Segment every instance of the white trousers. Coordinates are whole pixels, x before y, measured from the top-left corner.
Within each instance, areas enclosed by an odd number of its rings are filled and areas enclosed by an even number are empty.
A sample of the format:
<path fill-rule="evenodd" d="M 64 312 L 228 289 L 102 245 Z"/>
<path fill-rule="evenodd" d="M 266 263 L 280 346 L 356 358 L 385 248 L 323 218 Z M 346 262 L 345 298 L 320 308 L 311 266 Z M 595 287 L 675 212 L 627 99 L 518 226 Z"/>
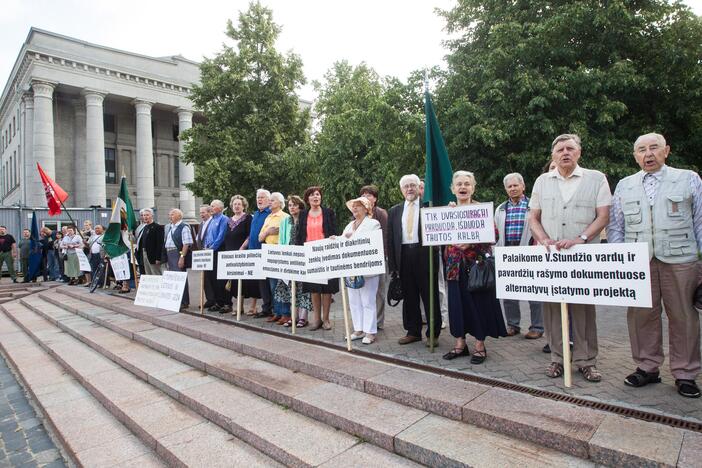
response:
<path fill-rule="evenodd" d="M 354 331 L 357 332 L 361 331 L 365 333 L 373 334 L 377 334 L 377 324 L 376 295 L 379 283 L 379 276 L 366 276 L 364 286 L 359 289 L 355 289 L 347 288 Z"/>

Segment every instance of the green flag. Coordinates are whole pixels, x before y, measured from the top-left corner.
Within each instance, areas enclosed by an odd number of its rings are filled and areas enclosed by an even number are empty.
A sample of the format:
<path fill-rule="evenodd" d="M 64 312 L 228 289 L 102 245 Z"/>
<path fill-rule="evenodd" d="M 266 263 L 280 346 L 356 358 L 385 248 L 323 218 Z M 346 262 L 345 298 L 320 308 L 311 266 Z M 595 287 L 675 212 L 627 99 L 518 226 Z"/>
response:
<path fill-rule="evenodd" d="M 129 250 L 128 232 L 133 231 L 137 224 L 136 218 L 129 196 L 126 177 L 122 175 L 119 194 L 113 206 L 112 212 L 109 224 L 103 238 L 103 245 L 106 253 L 112 258 L 122 255 Z"/>
<path fill-rule="evenodd" d="M 425 91 L 426 142 L 426 154 L 425 185 L 423 201 L 429 203 L 434 206 L 445 206 L 451 201 L 457 200 L 452 193 L 450 188 L 452 180 L 453 171 L 451 166 L 438 122 L 433 107 L 429 92 Z"/>

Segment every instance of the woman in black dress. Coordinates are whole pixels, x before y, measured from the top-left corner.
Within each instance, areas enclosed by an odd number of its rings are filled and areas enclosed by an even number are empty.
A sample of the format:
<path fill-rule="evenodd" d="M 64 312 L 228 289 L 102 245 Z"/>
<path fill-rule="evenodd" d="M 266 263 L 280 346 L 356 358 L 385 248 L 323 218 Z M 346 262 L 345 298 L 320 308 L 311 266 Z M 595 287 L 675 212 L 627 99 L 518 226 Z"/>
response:
<path fill-rule="evenodd" d="M 302 245 L 306 242 L 324 239 L 336 234 L 336 223 L 335 214 L 333 210 L 321 206 L 322 198 L 322 187 L 314 186 L 308 188 L 304 193 L 303 198 L 309 209 L 302 211 L 299 216 L 299 226 L 296 234 L 295 245 Z M 310 330 L 316 330 L 321 327 L 327 330 L 331 330 L 331 323 L 329 317 L 332 295 L 339 291 L 339 279 L 332 279 L 326 284 L 303 283 L 304 292 L 311 293 L 313 315 L 310 326 Z M 323 308 L 323 317 L 320 316 Z"/>
<path fill-rule="evenodd" d="M 251 215 L 247 213 L 248 203 L 246 199 L 240 195 L 234 195 L 230 201 L 230 207 L 233 214 L 228 222 L 228 227 L 225 232 L 224 243 L 224 251 L 228 251 L 241 250 L 241 247 L 248 238 L 252 219 Z M 253 299 L 251 309 L 255 311 L 257 298 L 260 297 L 258 285 L 257 281 L 247 280 L 243 280 L 242 291 L 244 298 L 248 297 Z M 222 309 L 222 313 L 232 312 L 232 298 L 237 296 L 237 285 L 236 281 L 232 280 L 228 292 L 228 304 Z"/>

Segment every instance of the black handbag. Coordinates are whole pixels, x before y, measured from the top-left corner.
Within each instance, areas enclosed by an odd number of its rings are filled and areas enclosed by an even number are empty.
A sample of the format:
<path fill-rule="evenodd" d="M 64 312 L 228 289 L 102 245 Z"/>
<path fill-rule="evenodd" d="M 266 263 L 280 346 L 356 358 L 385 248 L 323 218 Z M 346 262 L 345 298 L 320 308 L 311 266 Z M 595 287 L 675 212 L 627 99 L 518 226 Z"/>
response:
<path fill-rule="evenodd" d="M 387 300 L 387 304 L 392 307 L 397 306 L 403 299 L 403 293 L 402 288 L 401 281 L 397 274 L 392 274 L 390 282 L 388 287 Z"/>
<path fill-rule="evenodd" d="M 488 256 L 481 260 L 477 260 L 471 263 L 468 273 L 467 289 L 471 292 L 480 292 L 494 290 L 495 286 L 495 268 L 494 259 L 492 256 Z"/>
<path fill-rule="evenodd" d="M 701 314 L 702 314 L 702 284 L 700 284 L 696 289 L 693 299 L 693 305 L 697 311 Z"/>

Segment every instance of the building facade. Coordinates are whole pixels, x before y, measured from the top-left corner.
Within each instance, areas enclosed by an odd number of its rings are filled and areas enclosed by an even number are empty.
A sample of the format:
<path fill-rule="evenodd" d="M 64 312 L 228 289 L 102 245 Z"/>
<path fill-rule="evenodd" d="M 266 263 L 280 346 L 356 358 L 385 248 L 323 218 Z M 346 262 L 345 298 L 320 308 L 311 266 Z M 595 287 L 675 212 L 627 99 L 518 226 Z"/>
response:
<path fill-rule="evenodd" d="M 97 45 L 42 30 L 32 28 L 21 50 L 0 99 L 0 206 L 46 207 L 46 200 L 36 167 L 38 162 L 47 174 L 70 194 L 66 207 L 109 207 L 117 194 L 122 174 L 126 175 L 134 208 L 156 207 L 159 221 L 165 222 L 169 208 L 180 207 L 186 219 L 196 219 L 196 200 L 185 184 L 194 180 L 194 167 L 179 160 L 185 145 L 179 138 L 181 133 L 192 126 L 194 115 L 189 95 L 191 86 L 199 81 L 199 64 L 179 56 L 154 58 Z"/>

